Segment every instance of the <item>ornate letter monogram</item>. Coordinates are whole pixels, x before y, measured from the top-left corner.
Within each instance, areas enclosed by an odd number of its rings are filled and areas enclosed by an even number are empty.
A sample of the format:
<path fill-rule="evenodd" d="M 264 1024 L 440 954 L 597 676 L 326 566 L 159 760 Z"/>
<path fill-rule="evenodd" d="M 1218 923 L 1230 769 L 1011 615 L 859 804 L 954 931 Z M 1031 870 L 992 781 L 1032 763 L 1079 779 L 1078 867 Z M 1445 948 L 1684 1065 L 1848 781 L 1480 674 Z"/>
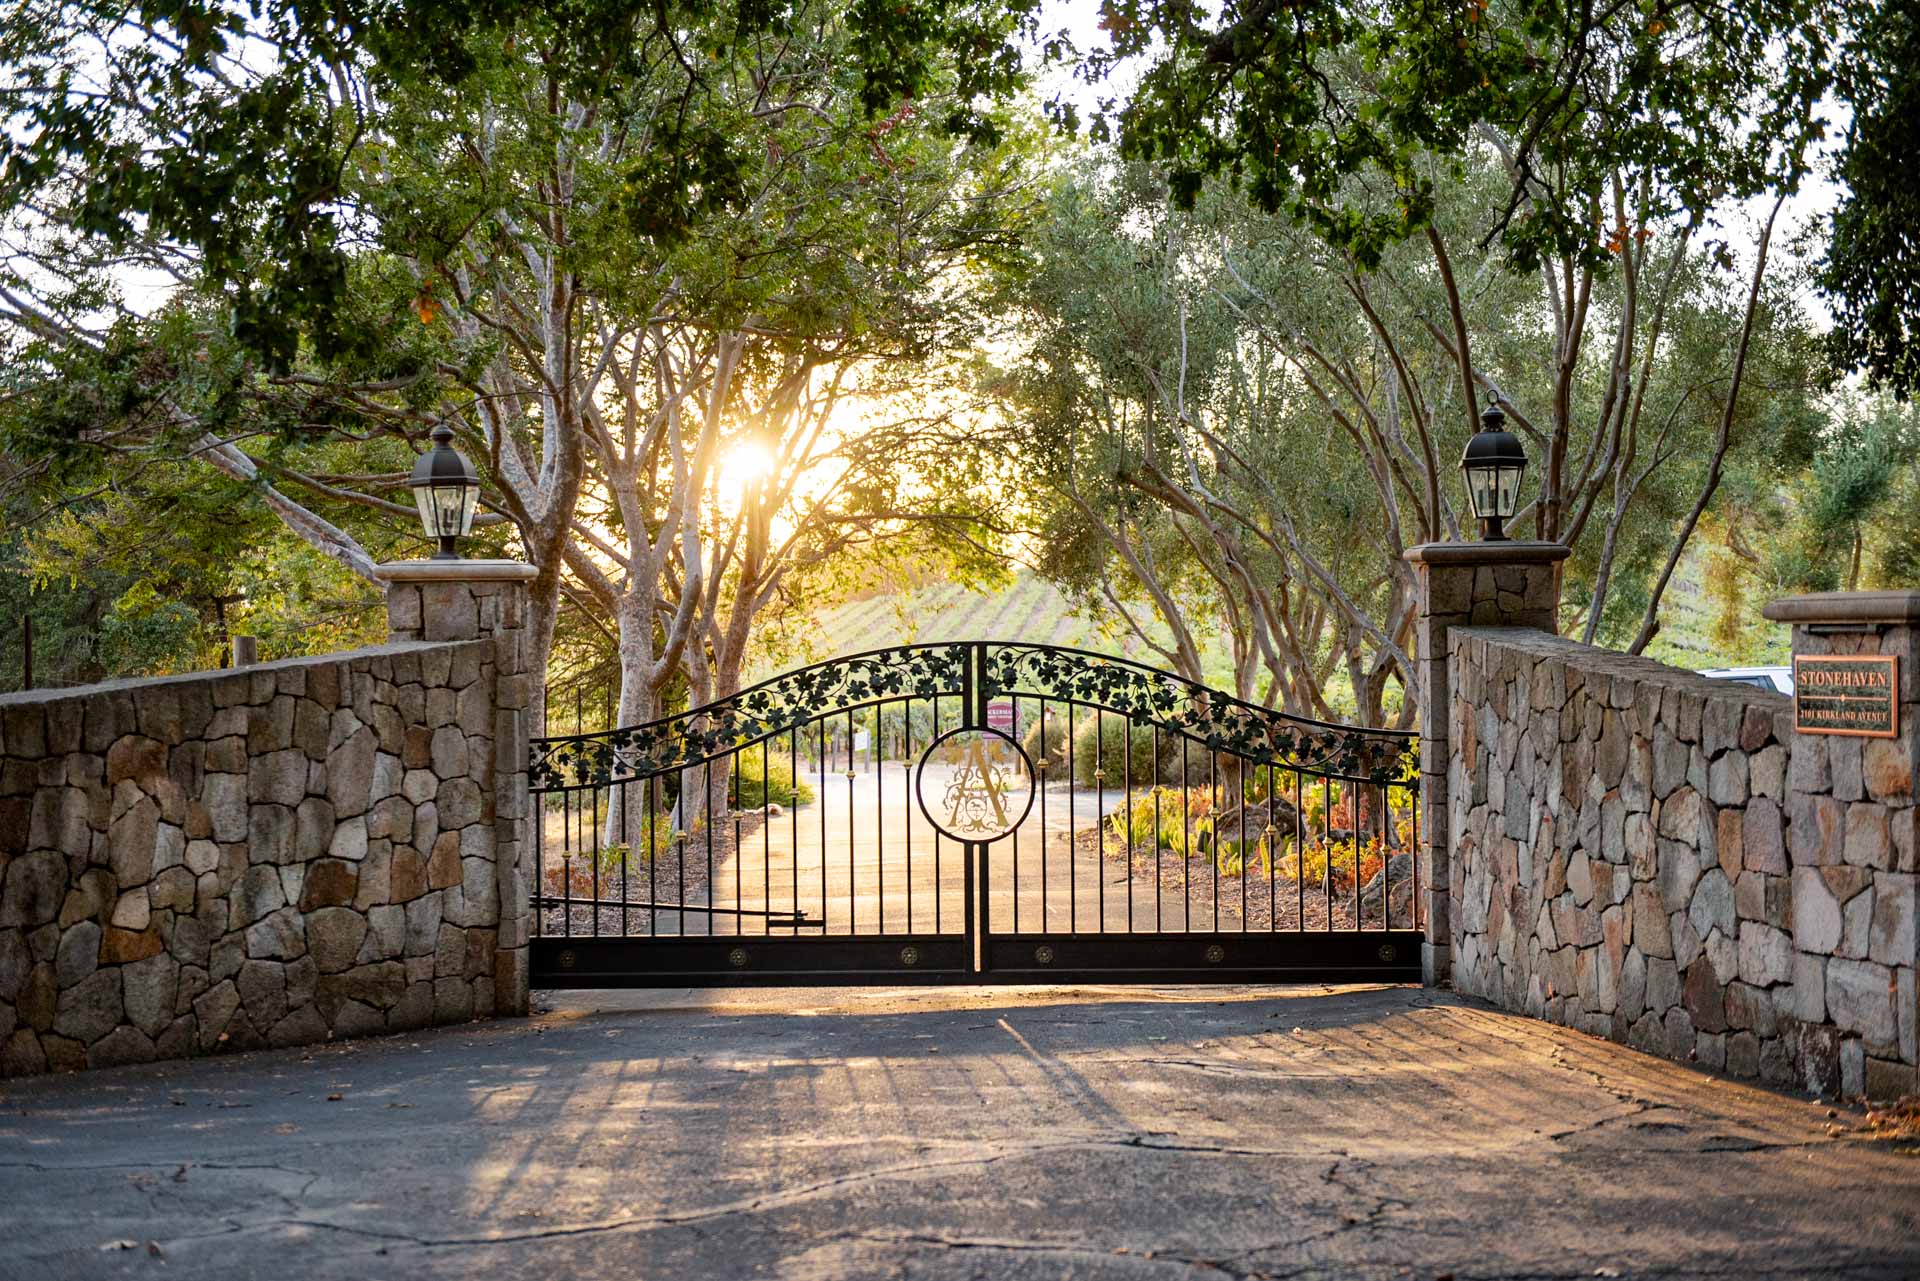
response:
<path fill-rule="evenodd" d="M 1002 838 L 1019 825 L 1034 798 L 1033 772 L 1024 752 L 1011 737 L 994 729 L 972 728 L 951 731 L 935 740 L 923 755 L 917 768 L 916 789 L 924 814 L 942 833 L 962 842 L 986 843 Z"/>

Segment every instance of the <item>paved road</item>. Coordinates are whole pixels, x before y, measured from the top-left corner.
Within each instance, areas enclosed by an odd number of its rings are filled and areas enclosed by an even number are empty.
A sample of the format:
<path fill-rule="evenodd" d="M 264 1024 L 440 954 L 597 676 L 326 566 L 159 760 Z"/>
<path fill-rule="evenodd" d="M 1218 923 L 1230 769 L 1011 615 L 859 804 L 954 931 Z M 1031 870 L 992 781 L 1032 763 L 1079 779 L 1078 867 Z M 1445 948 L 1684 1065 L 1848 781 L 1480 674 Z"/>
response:
<path fill-rule="evenodd" d="M 1218 1278 L 1912 1277 L 1920 1274 L 1920 1162 L 1827 1130 L 1819 1105 L 1715 1079 L 1613 1045 L 1415 989 L 1019 989 L 587 994 L 532 1020 L 463 1027 L 400 1039 L 9 1083 L 0 1088 L 0 1277 L 385 1278 Z"/>
<path fill-rule="evenodd" d="M 745 838 L 740 860 L 727 859 L 714 876 L 715 905 L 783 908 L 794 904 L 827 925 L 824 934 L 908 932 L 959 932 L 964 926 L 964 854 L 959 842 L 939 837 L 911 792 L 918 772 L 890 762 L 876 770 L 806 775 L 817 798 Z M 1103 860 L 1098 849 L 1076 849 L 1073 834 L 1096 830 L 1100 815 L 1125 809 L 1126 793 L 1052 786 L 1040 791 L 1015 834 L 991 846 L 991 915 L 995 931 L 1058 929 L 1098 930 L 1104 907 L 1107 930 L 1127 931 L 1127 871 L 1115 852 Z M 938 763 L 926 766 L 928 794 L 937 800 L 951 769 Z M 1135 906 L 1140 929 L 1151 929 L 1151 891 L 1136 891 Z M 1169 928 L 1180 928 L 1178 889 L 1168 886 L 1163 897 Z M 689 914 L 689 932 L 705 933 L 705 921 Z M 716 932 L 732 933 L 732 920 L 719 917 Z M 757 934 L 760 925 L 750 920 L 744 929 Z"/>

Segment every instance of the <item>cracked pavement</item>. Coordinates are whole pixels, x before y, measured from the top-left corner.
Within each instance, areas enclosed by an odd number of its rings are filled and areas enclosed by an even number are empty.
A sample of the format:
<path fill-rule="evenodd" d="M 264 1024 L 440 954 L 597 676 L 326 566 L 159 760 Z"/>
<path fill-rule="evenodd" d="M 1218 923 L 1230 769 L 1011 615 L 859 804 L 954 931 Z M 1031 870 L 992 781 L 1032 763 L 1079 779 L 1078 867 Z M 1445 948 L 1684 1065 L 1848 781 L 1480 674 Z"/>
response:
<path fill-rule="evenodd" d="M 392 1038 L 0 1084 L 0 1277 L 384 1278 L 610 1276 L 637 1278 L 1255 1278 L 1920 1277 L 1920 1160 L 1838 1134 L 1820 1104 L 1699 1073 L 1602 1041 L 1419 988 L 1284 988 L 955 988 L 544 994 L 542 1015 Z"/>

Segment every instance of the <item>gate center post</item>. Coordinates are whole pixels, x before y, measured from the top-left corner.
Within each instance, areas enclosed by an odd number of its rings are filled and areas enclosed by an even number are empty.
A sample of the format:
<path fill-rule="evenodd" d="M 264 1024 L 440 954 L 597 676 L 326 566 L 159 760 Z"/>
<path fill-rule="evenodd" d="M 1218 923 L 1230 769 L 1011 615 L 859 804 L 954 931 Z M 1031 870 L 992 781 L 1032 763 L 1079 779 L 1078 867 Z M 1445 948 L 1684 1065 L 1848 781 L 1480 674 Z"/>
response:
<path fill-rule="evenodd" d="M 1452 865 L 1451 788 L 1466 791 L 1468 762 L 1454 758 L 1451 729 L 1450 634 L 1455 627 L 1515 627 L 1557 633 L 1560 565 L 1571 549 L 1556 543 L 1499 540 L 1468 543 L 1445 542 L 1416 545 L 1403 554 L 1418 574 L 1417 656 L 1420 771 L 1418 824 L 1420 884 L 1416 887 L 1426 936 L 1422 948 L 1423 981 L 1431 986 L 1451 979 L 1451 891 L 1460 874 Z"/>

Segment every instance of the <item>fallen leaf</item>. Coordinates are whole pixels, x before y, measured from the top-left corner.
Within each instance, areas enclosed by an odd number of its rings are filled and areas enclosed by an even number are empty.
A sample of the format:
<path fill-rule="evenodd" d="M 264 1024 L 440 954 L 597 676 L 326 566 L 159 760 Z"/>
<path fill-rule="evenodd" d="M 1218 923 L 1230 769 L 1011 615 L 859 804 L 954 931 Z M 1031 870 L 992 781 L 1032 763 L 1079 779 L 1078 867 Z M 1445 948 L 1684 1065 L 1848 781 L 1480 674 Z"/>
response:
<path fill-rule="evenodd" d="M 337 1093 L 326 1095 L 326 1101 L 332 1102 L 335 1101 L 341 1101 L 344 1095 Z"/>

